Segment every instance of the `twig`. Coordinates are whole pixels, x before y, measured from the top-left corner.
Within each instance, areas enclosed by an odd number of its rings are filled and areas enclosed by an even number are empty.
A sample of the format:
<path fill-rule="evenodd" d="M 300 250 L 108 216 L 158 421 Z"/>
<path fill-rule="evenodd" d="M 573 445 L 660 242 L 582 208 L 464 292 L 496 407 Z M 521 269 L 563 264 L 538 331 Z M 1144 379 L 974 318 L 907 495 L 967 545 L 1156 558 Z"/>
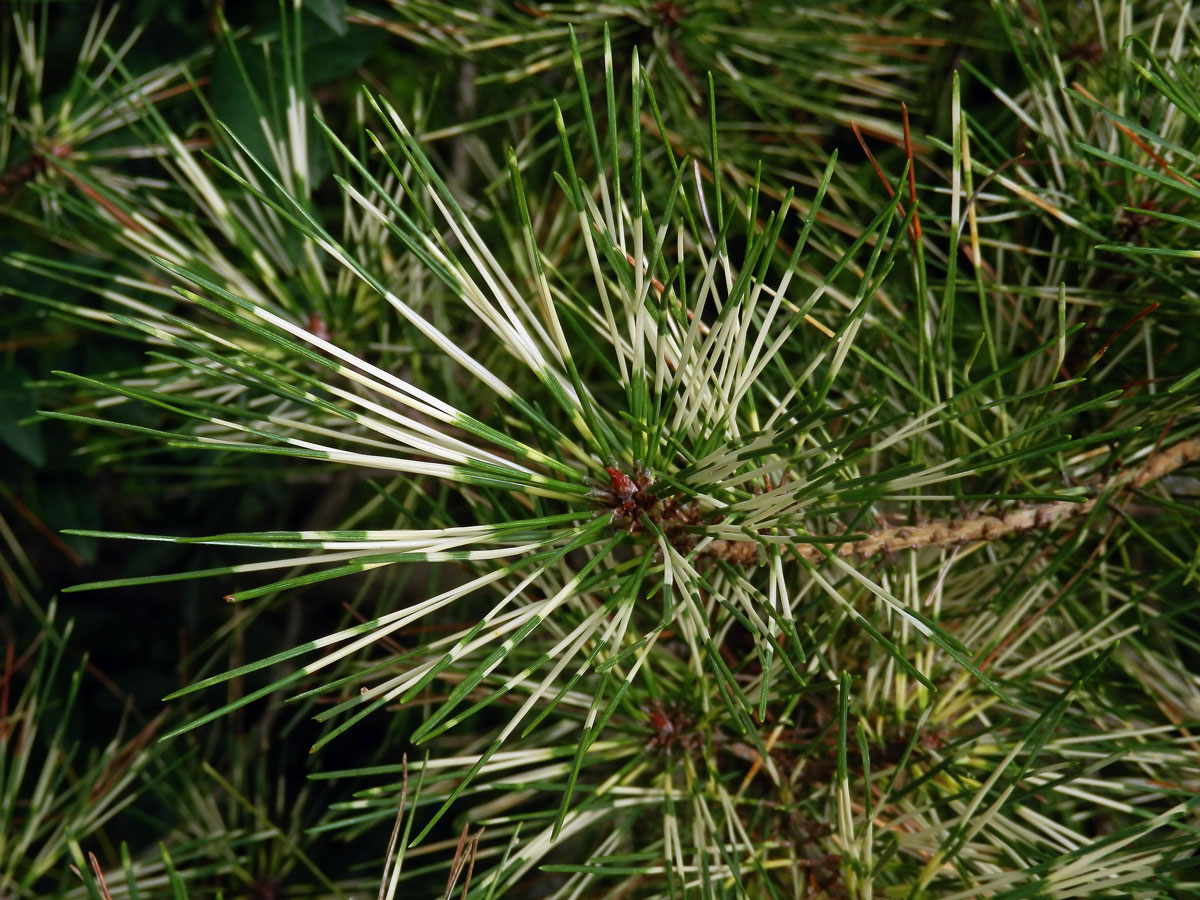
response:
<path fill-rule="evenodd" d="M 870 533 L 861 540 L 842 543 L 833 552 L 838 556 L 867 558 L 878 554 L 1001 539 L 1010 535 L 1038 529 L 1047 529 L 1064 520 L 1088 515 L 1101 500 L 1121 489 L 1137 490 L 1200 458 L 1200 438 L 1192 438 L 1150 455 L 1142 466 L 1125 470 L 1109 479 L 1095 497 L 1083 502 L 1055 501 L 1012 509 L 999 516 L 982 516 L 933 521 L 922 525 L 883 528 Z M 759 544 L 752 541 L 730 541 L 716 540 L 705 546 L 703 555 L 745 565 L 757 562 Z M 825 544 L 799 543 L 790 548 L 808 562 L 820 562 L 826 555 Z"/>

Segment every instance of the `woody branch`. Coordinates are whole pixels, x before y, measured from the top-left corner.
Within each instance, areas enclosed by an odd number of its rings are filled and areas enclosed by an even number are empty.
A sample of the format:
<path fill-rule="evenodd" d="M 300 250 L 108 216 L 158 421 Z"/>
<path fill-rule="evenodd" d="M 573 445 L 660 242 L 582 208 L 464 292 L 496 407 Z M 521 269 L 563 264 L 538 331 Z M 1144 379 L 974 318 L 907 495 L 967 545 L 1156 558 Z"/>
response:
<path fill-rule="evenodd" d="M 986 515 L 932 521 L 919 525 L 880 528 L 860 540 L 841 543 L 832 552 L 843 558 L 855 557 L 863 558 L 900 551 L 995 540 L 1011 535 L 1039 529 L 1048 529 L 1065 520 L 1087 516 L 1098 503 L 1105 502 L 1117 491 L 1137 490 L 1200 458 L 1200 438 L 1191 438 L 1151 454 L 1141 466 L 1124 470 L 1106 481 L 1093 497 L 1082 502 L 1054 501 L 1011 509 L 997 516 Z M 751 541 L 716 540 L 702 548 L 703 555 L 749 565 L 758 559 L 758 543 Z M 820 562 L 826 555 L 825 544 L 799 543 L 792 546 L 793 552 L 810 562 Z"/>

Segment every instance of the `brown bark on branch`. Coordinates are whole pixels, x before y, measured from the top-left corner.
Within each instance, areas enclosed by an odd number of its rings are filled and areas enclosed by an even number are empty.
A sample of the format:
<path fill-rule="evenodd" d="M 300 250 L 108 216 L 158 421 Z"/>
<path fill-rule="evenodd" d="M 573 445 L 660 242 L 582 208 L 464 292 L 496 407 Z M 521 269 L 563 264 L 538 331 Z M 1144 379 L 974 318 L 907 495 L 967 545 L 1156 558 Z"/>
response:
<path fill-rule="evenodd" d="M 931 521 L 921 525 L 882 528 L 857 541 L 840 543 L 831 551 L 838 556 L 866 558 L 879 554 L 1000 539 L 1017 533 L 1050 528 L 1062 521 L 1088 515 L 1102 498 L 1124 489 L 1137 490 L 1200 458 L 1200 438 L 1192 438 L 1150 455 L 1141 466 L 1124 470 L 1106 481 L 1095 496 L 1082 502 L 1056 501 L 1011 509 L 997 516 L 983 515 L 975 517 Z M 703 548 L 702 555 L 744 565 L 754 564 L 759 558 L 760 544 L 753 541 L 714 540 Z M 819 562 L 827 556 L 824 546 L 813 543 L 799 543 L 789 548 L 809 562 Z"/>

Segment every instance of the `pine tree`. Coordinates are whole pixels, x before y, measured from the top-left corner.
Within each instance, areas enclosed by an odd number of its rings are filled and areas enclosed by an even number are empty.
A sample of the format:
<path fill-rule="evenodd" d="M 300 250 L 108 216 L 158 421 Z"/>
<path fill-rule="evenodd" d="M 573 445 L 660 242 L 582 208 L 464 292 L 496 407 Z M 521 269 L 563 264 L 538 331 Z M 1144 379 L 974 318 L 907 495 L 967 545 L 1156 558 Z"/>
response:
<path fill-rule="evenodd" d="M 14 10 L 6 60 L 5 217 L 27 232 L 8 257 L 8 305 L 137 350 L 139 358 L 37 380 L 44 421 L 81 444 L 91 465 L 130 478 L 184 475 L 191 516 L 153 502 L 140 528 L 67 528 L 129 563 L 68 591 L 103 589 L 132 608 L 187 589 L 209 623 L 222 593 L 233 615 L 198 635 L 165 724 L 94 756 L 96 768 L 138 754 L 123 803 L 142 812 L 144 847 L 99 820 L 48 834 L 11 811 L 75 805 L 100 775 L 72 776 L 54 797 L 10 768 L 0 846 L 43 846 L 37 867 L 0 869 L 0 893 L 24 898 L 54 882 L 77 895 L 351 896 L 779 898 L 1191 897 L 1198 817 L 1194 463 L 1200 460 L 1191 234 L 1200 224 L 1200 123 L 1190 10 L 1098 3 L 1084 13 L 1008 4 L 820 10 L 743 3 L 476 4 L 393 0 L 388 10 L 284 9 L 248 37 L 214 7 L 212 47 L 141 72 L 104 11 L 92 17 L 66 88 L 44 90 L 49 5 Z M 1 736 L 0 754 L 23 761 L 30 744 L 40 696 L 68 642 L 45 614 L 43 648 Z M 322 98 L 312 74 L 365 34 L 388 37 L 369 57 L 384 79 L 339 72 Z M 232 489 L 262 507 L 236 519 L 204 508 Z"/>

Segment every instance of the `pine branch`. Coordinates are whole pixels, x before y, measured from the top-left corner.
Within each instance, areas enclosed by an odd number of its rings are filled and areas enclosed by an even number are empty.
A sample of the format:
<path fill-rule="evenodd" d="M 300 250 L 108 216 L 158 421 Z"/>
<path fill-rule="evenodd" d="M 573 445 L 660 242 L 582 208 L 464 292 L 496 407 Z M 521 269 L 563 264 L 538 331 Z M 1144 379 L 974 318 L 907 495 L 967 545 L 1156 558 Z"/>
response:
<path fill-rule="evenodd" d="M 835 551 L 838 556 L 867 558 L 879 554 L 993 540 L 1037 529 L 1047 529 L 1063 521 L 1088 515 L 1101 500 L 1122 489 L 1137 490 L 1200 458 L 1200 438 L 1192 438 L 1152 454 L 1141 467 L 1123 471 L 1109 479 L 1095 497 L 1083 502 L 1055 501 L 1012 509 L 999 516 L 982 516 L 935 520 L 919 525 L 882 528 L 870 533 L 863 540 L 841 543 Z M 758 561 L 758 544 L 752 541 L 734 541 L 714 540 L 701 550 L 703 555 L 745 565 Z M 825 558 L 824 543 L 799 543 L 792 549 L 808 562 L 817 562 Z"/>

